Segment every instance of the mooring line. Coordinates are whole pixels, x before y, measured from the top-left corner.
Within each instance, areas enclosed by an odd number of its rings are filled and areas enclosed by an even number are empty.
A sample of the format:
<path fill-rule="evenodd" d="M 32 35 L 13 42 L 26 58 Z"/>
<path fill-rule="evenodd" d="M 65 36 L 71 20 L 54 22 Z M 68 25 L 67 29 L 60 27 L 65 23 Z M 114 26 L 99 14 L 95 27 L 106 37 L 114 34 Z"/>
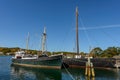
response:
<path fill-rule="evenodd" d="M 64 67 L 67 72 L 72 79 L 73 80 L 75 80 L 71 73 L 68 71 L 64 64 L 63 65 Z"/>

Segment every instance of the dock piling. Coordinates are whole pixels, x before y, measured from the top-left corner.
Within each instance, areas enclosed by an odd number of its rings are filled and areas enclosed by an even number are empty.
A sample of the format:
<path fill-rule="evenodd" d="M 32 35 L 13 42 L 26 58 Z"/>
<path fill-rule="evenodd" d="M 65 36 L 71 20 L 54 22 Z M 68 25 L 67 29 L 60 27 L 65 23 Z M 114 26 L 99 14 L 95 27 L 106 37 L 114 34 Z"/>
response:
<path fill-rule="evenodd" d="M 93 78 L 95 75 L 94 68 L 93 67 L 93 63 L 91 63 L 91 71 Z"/>
<path fill-rule="evenodd" d="M 90 76 L 94 77 L 95 76 L 94 67 L 93 69 L 93 64 L 90 60 L 90 57 L 88 57 L 88 61 L 86 63 L 85 75 L 90 77 Z"/>

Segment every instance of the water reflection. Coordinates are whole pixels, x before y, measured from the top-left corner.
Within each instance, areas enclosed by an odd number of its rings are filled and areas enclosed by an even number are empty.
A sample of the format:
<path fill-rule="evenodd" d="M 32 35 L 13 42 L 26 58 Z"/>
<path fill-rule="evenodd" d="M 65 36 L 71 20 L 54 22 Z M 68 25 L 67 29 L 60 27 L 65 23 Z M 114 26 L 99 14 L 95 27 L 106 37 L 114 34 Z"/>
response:
<path fill-rule="evenodd" d="M 62 80 L 86 80 L 85 78 L 84 71 L 86 70 L 82 69 L 74 69 L 68 68 L 67 71 L 64 69 L 62 71 Z M 66 78 L 67 78 L 68 79 L 66 79 Z"/>
<path fill-rule="evenodd" d="M 61 70 L 55 69 L 43 69 L 33 68 L 23 67 L 12 65 L 11 68 L 11 79 L 14 80 L 61 80 Z"/>
<path fill-rule="evenodd" d="M 95 77 L 91 77 L 85 76 L 85 69 L 68 69 L 69 73 L 68 72 L 64 70 L 62 70 L 62 80 L 72 80 L 69 74 L 70 73 L 73 77 L 74 79 L 75 80 L 120 80 L 120 68 L 119 70 L 113 69 L 108 69 L 110 70 L 104 69 L 95 69 Z M 69 79 L 64 78 L 66 77 Z"/>
<path fill-rule="evenodd" d="M 97 69 L 95 70 L 96 76 L 96 80 L 100 79 L 105 80 L 120 80 L 120 73 L 119 75 L 120 71 L 115 68 L 111 69 L 107 69 L 109 70 L 105 69 Z"/>
<path fill-rule="evenodd" d="M 31 68 L 25 67 L 15 66 L 11 66 L 11 80 L 120 80 L 120 70 L 114 69 L 107 70 L 105 69 L 106 70 L 102 69 L 95 69 L 95 77 L 89 77 L 85 76 L 85 69 L 72 69 L 68 68 L 66 72 L 66 69 L 59 70 L 57 69 L 45 69 Z"/>
<path fill-rule="evenodd" d="M 85 79 L 86 80 L 95 80 L 95 77 L 90 77 L 86 76 Z"/>
<path fill-rule="evenodd" d="M 85 76 L 85 69 L 66 69 L 69 71 L 67 71 L 64 69 L 60 70 L 56 70 L 42 69 L 29 68 L 17 66 L 10 66 L 11 64 L 11 56 L 1 56 L 0 59 L 0 80 L 72 80 L 73 77 L 74 79 L 75 80 L 120 80 L 120 69 L 108 69 L 110 70 L 102 69 L 95 69 L 95 77 L 89 77 Z M 72 75 L 72 79 L 71 77 Z"/>

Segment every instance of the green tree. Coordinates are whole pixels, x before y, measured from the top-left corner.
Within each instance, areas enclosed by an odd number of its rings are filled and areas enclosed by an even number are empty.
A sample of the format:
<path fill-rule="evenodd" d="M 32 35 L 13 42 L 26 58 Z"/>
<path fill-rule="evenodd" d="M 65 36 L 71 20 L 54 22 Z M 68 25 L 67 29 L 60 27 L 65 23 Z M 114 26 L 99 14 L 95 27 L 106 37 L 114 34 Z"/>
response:
<path fill-rule="evenodd" d="M 80 52 L 80 55 L 85 56 L 83 55 L 87 55 L 83 52 Z"/>
<path fill-rule="evenodd" d="M 99 55 L 104 51 L 99 47 L 97 47 L 93 49 L 90 51 L 90 56 L 97 57 L 101 56 Z"/>
<path fill-rule="evenodd" d="M 117 47 L 109 47 L 105 50 L 104 50 L 101 56 L 104 57 L 112 57 L 119 54 L 118 49 Z"/>
<path fill-rule="evenodd" d="M 3 52 L 5 56 L 6 54 L 7 53 L 11 52 L 12 51 L 8 48 L 4 48 L 2 52 Z"/>
<path fill-rule="evenodd" d="M 36 49 L 35 51 L 34 49 L 32 52 L 32 55 L 36 55 L 37 53 Z"/>

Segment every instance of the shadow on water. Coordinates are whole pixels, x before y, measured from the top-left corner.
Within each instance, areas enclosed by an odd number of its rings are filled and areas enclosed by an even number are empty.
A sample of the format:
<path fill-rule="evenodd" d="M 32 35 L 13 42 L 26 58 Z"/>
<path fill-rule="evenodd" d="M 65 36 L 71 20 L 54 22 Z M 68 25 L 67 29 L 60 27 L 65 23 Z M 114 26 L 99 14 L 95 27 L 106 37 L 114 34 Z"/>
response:
<path fill-rule="evenodd" d="M 82 69 L 77 69 L 69 68 L 60 70 L 56 69 L 48 69 L 32 68 L 19 66 L 11 65 L 11 71 L 10 80 L 120 80 L 120 69 L 116 70 L 118 69 L 95 69 L 95 77 L 89 77 L 85 76 L 85 69 L 81 68 Z"/>
<path fill-rule="evenodd" d="M 110 80 L 120 80 L 120 69 L 112 68 L 114 69 L 107 69 L 109 70 L 103 69 L 95 69 L 96 77 L 98 79 L 102 79 L 107 80 L 105 79 Z"/>
<path fill-rule="evenodd" d="M 63 79 L 61 80 L 72 80 L 70 76 L 71 74 L 73 78 L 73 80 L 120 80 L 120 69 L 116 70 L 118 69 L 95 69 L 95 77 L 89 77 L 85 76 L 85 69 L 81 68 L 82 69 L 73 69 L 69 68 L 68 71 L 69 71 L 68 73 L 65 69 L 63 70 L 62 71 L 62 77 Z M 68 79 L 65 79 L 66 75 Z"/>
<path fill-rule="evenodd" d="M 61 80 L 61 70 L 55 69 L 47 69 L 33 68 L 23 67 L 19 66 L 11 65 L 11 79 L 14 80 Z"/>
<path fill-rule="evenodd" d="M 76 68 L 78 69 L 68 68 L 67 71 L 64 69 L 62 71 L 62 80 L 95 80 L 95 77 L 89 77 L 85 76 L 85 69 L 81 68 L 82 69 L 78 68 L 80 69 Z"/>
<path fill-rule="evenodd" d="M 48 69 L 32 68 L 24 67 L 12 65 L 11 68 L 11 79 L 14 80 L 119 80 L 120 78 L 120 70 L 117 71 L 116 69 L 112 69 L 108 70 L 104 69 L 95 69 L 95 75 L 97 76 L 93 77 L 89 77 L 85 76 L 85 69 L 81 68 L 83 69 L 76 69 L 68 68 L 67 70 L 65 69 L 60 70 L 56 69 Z"/>

